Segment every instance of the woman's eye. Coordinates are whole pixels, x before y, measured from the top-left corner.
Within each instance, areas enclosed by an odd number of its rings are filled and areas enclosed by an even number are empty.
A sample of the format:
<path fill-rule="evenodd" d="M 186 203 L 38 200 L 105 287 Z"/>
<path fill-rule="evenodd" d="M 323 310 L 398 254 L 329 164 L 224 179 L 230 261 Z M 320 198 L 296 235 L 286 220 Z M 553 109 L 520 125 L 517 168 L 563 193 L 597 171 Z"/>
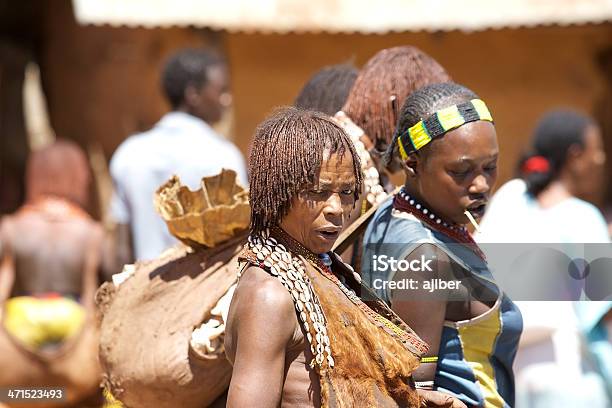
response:
<path fill-rule="evenodd" d="M 342 191 L 342 194 L 347 195 L 351 195 L 355 192 L 351 189 L 347 189 Z"/>
<path fill-rule="evenodd" d="M 485 167 L 485 170 L 489 172 L 495 171 L 497 169 L 497 165 L 493 165 Z"/>
<path fill-rule="evenodd" d="M 464 177 L 468 175 L 469 171 L 458 171 L 450 170 L 449 173 L 453 176 L 458 178 L 460 177 Z"/>

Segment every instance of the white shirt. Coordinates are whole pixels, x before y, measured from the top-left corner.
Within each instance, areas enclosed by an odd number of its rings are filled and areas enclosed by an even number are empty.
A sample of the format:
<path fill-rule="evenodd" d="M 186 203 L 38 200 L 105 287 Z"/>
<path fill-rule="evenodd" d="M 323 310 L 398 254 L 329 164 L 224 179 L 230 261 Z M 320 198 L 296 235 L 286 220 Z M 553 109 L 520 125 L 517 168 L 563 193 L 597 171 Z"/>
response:
<path fill-rule="evenodd" d="M 549 208 L 542 208 L 536 199 L 527 193 L 525 181 L 519 179 L 515 179 L 506 183 L 495 193 L 480 225 L 481 233 L 475 235 L 475 239 L 480 242 L 489 243 L 604 243 L 610 242 L 607 225 L 602 214 L 594 205 L 574 197 L 569 198 Z"/>
<path fill-rule="evenodd" d="M 169 234 L 165 223 L 153 207 L 154 192 L 173 175 L 178 175 L 183 183 L 193 190 L 198 189 L 202 177 L 218 174 L 223 168 L 235 170 L 242 185 L 247 186 L 247 177 L 244 159 L 237 147 L 219 135 L 206 123 L 198 118 L 183 112 L 170 112 L 165 115 L 151 130 L 131 136 L 122 143 L 113 155 L 110 164 L 110 172 L 115 186 L 115 190 L 111 204 L 111 216 L 117 223 L 130 224 L 136 260 L 154 259 L 163 251 L 178 241 Z"/>
<path fill-rule="evenodd" d="M 566 199 L 550 208 L 542 208 L 534 197 L 528 194 L 525 182 L 519 179 L 514 179 L 503 185 L 495 194 L 480 225 L 482 232 L 474 236 L 479 243 L 563 243 L 574 244 L 610 242 L 606 223 L 600 211 L 592 204 L 574 197 Z M 514 365 L 514 369 L 517 380 L 517 394 L 527 393 L 530 371 L 541 364 L 552 363 L 556 373 L 574 379 L 581 375 L 580 340 L 578 326 L 578 320 L 574 311 L 574 302 L 534 301 L 515 301 L 522 314 L 524 327 L 519 348 Z"/>

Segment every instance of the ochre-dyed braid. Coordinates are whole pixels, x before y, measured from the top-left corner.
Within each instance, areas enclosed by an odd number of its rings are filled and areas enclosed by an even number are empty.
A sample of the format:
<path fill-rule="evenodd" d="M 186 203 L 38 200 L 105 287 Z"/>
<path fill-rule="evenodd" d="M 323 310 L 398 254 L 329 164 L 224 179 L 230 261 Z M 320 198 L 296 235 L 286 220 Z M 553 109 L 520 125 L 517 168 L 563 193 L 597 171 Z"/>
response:
<path fill-rule="evenodd" d="M 415 90 L 426 85 L 434 83 L 447 82 L 451 79 L 442 66 L 427 54 L 412 46 L 402 46 L 382 50 L 369 60 L 360 72 L 348 98 L 342 110 L 371 138 L 378 150 L 384 151 L 390 143 L 396 124 L 399 113 L 405 98 Z"/>

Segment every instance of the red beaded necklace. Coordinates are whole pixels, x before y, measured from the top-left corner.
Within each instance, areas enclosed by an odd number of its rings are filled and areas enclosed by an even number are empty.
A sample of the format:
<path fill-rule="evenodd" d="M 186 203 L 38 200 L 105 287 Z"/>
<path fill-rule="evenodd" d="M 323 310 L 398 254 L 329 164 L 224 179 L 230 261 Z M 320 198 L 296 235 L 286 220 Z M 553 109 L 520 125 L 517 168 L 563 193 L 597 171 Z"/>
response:
<path fill-rule="evenodd" d="M 467 229 L 464 227 L 454 223 L 447 223 L 437 216 L 427 208 L 408 195 L 402 187 L 399 193 L 394 196 L 393 203 L 393 208 L 400 211 L 411 214 L 426 224 L 431 228 L 448 236 L 457 242 L 468 245 L 477 255 L 486 261 L 486 257 Z"/>

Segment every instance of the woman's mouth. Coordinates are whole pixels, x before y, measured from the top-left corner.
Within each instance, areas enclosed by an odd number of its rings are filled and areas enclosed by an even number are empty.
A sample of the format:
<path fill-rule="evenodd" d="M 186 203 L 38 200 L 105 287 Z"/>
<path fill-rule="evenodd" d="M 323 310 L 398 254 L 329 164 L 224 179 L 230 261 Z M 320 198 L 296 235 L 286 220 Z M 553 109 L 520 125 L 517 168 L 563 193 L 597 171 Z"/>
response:
<path fill-rule="evenodd" d="M 486 203 L 481 203 L 483 204 L 480 204 L 468 207 L 467 210 L 474 218 L 479 219 L 483 217 L 485 213 L 486 207 Z"/>
<path fill-rule="evenodd" d="M 318 234 L 326 240 L 331 241 L 335 241 L 339 236 L 341 230 L 339 229 L 327 229 L 325 230 L 317 230 Z"/>

